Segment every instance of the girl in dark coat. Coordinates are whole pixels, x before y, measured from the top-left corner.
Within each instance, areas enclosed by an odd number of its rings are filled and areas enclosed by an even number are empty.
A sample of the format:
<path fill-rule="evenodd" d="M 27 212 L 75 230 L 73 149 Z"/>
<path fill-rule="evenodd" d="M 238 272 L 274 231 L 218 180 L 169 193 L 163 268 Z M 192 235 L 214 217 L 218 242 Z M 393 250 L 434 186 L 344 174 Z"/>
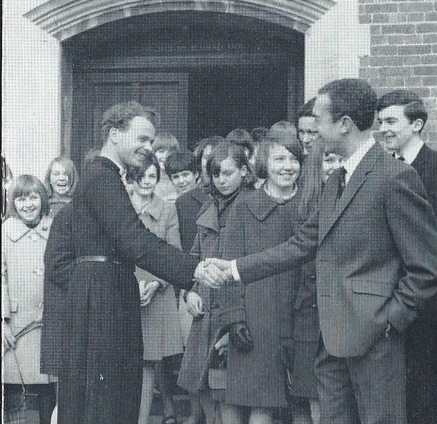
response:
<path fill-rule="evenodd" d="M 253 187 L 254 178 L 246 156 L 242 148 L 227 142 L 223 142 L 214 149 L 207 163 L 207 172 L 210 180 L 212 199 L 208 201 L 202 206 L 197 219 L 198 232 L 191 252 L 203 259 L 210 257 L 221 257 L 222 253 L 221 244 L 221 237 L 226 228 L 229 211 L 232 205 L 236 203 L 236 199 L 242 196 L 242 187 Z M 220 422 L 220 414 L 218 401 L 222 399 L 222 393 L 212 391 L 213 382 L 208 379 L 209 370 L 212 365 L 210 352 L 214 353 L 212 347 L 218 342 L 220 329 L 219 316 L 221 295 L 220 290 L 212 290 L 202 285 L 197 285 L 186 293 L 185 297 L 189 312 L 194 316 L 181 368 L 178 384 L 186 390 L 192 393 L 199 391 L 202 407 L 205 413 L 207 424 Z"/>
<path fill-rule="evenodd" d="M 228 349 L 228 361 L 225 409 L 234 424 L 243 423 L 245 410 L 249 411 L 249 423 L 273 424 L 274 408 L 287 407 L 285 370 L 281 355 L 282 345 L 290 346 L 292 331 L 292 311 L 300 272 L 291 271 L 241 287 L 242 293 L 240 297 L 239 308 L 240 323 L 233 324 L 230 329 L 230 343 Z M 298 223 L 298 180 L 303 156 L 301 147 L 296 139 L 268 137 L 261 144 L 258 154 L 256 168 L 258 177 L 265 179 L 263 186 L 235 205 L 229 217 L 223 244 L 224 255 L 229 259 L 236 258 L 257 252 L 276 245 L 292 236 Z M 250 331 L 253 343 L 253 350 L 245 349 L 245 337 L 240 334 L 249 334 Z M 235 313 L 235 304 L 231 305 L 228 298 L 229 313 Z"/>

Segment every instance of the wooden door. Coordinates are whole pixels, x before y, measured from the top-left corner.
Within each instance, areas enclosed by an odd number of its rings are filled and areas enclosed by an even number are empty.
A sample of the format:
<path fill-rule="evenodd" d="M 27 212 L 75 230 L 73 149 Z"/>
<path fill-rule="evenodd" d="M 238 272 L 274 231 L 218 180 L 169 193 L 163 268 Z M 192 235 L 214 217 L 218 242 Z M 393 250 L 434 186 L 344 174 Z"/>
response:
<path fill-rule="evenodd" d="M 100 124 L 104 111 L 116 103 L 124 101 L 135 100 L 144 105 L 155 107 L 160 116 L 160 122 L 156 132 L 169 132 L 175 135 L 183 147 L 187 144 L 188 94 L 188 75 L 184 73 L 132 73 L 128 72 L 106 73 L 102 72 L 78 75 L 75 85 L 76 89 L 74 94 L 71 155 L 77 166 L 81 167 L 83 158 L 91 147 L 101 147 L 103 141 L 100 136 Z"/>

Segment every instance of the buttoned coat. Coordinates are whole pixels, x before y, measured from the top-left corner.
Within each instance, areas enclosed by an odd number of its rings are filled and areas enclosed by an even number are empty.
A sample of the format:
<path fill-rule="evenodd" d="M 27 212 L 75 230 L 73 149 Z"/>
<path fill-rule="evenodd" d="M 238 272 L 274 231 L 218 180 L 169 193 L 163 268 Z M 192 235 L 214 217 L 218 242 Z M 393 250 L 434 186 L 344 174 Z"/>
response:
<path fill-rule="evenodd" d="M 339 357 L 351 357 L 364 355 L 384 334 L 389 324 L 402 333 L 417 316 L 417 308 L 422 307 L 425 300 L 437 292 L 436 278 L 437 274 L 437 223 L 420 178 L 412 167 L 389 156 L 376 142 L 365 155 L 350 178 L 340 199 L 336 202 L 339 171 L 334 172 L 327 181 L 320 203 L 321 215 L 317 212 L 303 225 L 297 235 L 276 247 L 248 257 L 237 259 L 237 266 L 243 282 L 250 282 L 275 274 L 313 259 L 317 255 L 317 299 L 322 337 L 328 354 Z"/>
<path fill-rule="evenodd" d="M 208 389 L 208 370 L 210 365 L 208 361 L 208 354 L 212 345 L 217 341 L 221 326 L 219 318 L 223 289 L 213 290 L 201 284 L 196 283 L 192 289 L 202 298 L 204 311 L 203 315 L 193 318 L 186 349 L 182 362 L 178 381 L 178 385 L 190 392 Z M 192 250 L 192 254 L 202 259 L 222 256 L 221 239 L 226 229 L 227 217 L 231 208 L 244 196 L 245 192 L 240 192 L 233 202 L 223 213 L 222 217 L 219 219 L 217 206 L 212 198 L 202 206 L 197 219 L 198 232 Z"/>
<path fill-rule="evenodd" d="M 135 274 L 138 281 L 144 281 L 146 285 L 151 281 L 158 280 L 163 285 L 162 289 L 156 291 L 149 304 L 141 308 L 141 316 L 144 356 L 144 360 L 161 360 L 165 357 L 183 353 L 183 343 L 177 308 L 175 292 L 173 286 L 167 282 L 140 268 L 136 268 Z M 175 205 L 163 200 L 158 195 L 153 195 L 151 200 L 138 214 L 141 221 L 151 232 L 164 240 L 169 244 L 180 249 L 179 227 Z"/>
<path fill-rule="evenodd" d="M 228 347 L 226 403 L 236 405 L 265 408 L 278 407 L 287 407 L 287 400 L 285 394 L 286 383 L 285 370 L 281 355 L 281 339 L 287 338 L 291 340 L 293 332 L 293 309 L 297 289 L 300 279 L 300 268 L 270 277 L 245 286 L 240 299 L 240 304 L 244 310 L 245 318 L 253 339 L 254 349 L 247 353 L 239 352 L 231 342 Z M 261 251 L 289 238 L 295 233 L 298 222 L 298 208 L 299 198 L 296 196 L 285 204 L 278 204 L 267 195 L 263 187 L 249 194 L 231 209 L 223 239 L 223 254 L 225 258 L 232 259 Z M 230 302 L 234 297 L 224 295 L 225 310 L 229 307 L 232 311 L 236 305 Z"/>
<path fill-rule="evenodd" d="M 134 275 L 135 265 L 146 269 L 158 277 L 185 288 L 190 288 L 197 260 L 168 245 L 145 228 L 134 209 L 120 175 L 120 171 L 115 163 L 105 157 L 98 157 L 93 162 L 77 186 L 73 199 L 72 229 L 77 257 L 102 256 L 109 258 L 107 262 L 82 262 L 75 265 L 67 295 L 66 315 L 63 336 L 62 362 L 59 375 L 58 423 L 116 424 L 137 424 L 139 411 L 143 365 L 140 305 L 138 284 Z"/>
<path fill-rule="evenodd" d="M 2 226 L 2 316 L 10 319 L 10 326 L 14 335 L 33 322 L 41 321 L 44 301 L 43 290 L 44 262 L 43 258 L 52 219 L 44 216 L 34 229 L 28 227 L 18 218 L 10 217 Z M 15 351 L 22 376 L 25 384 L 44 384 L 50 382 L 49 376 L 40 373 L 41 328 L 36 328 L 17 340 Z M 4 373 L 2 382 L 12 384 L 22 384 L 12 349 L 5 353 L 3 361 Z"/>

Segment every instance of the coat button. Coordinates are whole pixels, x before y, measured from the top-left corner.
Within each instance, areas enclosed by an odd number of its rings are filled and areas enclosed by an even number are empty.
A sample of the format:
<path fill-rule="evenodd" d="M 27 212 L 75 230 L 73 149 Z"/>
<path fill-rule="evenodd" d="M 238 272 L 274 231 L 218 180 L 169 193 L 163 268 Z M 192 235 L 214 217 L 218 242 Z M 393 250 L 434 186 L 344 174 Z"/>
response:
<path fill-rule="evenodd" d="M 37 234 L 32 234 L 31 236 L 31 240 L 34 242 L 38 241 L 39 236 L 38 238 Z"/>
<path fill-rule="evenodd" d="M 315 275 L 311 275 L 310 278 L 310 279 L 315 280 L 316 280 L 316 276 Z"/>
<path fill-rule="evenodd" d="M 43 309 L 43 302 L 41 302 L 38 306 L 39 309 Z"/>
<path fill-rule="evenodd" d="M 312 304 L 312 308 L 317 308 L 317 304 Z"/>

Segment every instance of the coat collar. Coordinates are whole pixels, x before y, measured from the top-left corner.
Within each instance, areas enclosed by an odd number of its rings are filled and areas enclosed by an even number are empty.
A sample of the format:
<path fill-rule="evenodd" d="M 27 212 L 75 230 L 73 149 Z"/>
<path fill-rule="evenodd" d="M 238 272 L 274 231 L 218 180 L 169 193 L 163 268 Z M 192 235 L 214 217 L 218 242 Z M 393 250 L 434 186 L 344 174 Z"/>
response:
<path fill-rule="evenodd" d="M 165 205 L 165 201 L 155 194 L 153 194 L 151 202 L 147 204 L 140 210 L 139 215 L 142 214 L 146 214 L 150 215 L 152 219 L 158 221 L 160 218 L 163 212 Z"/>
<path fill-rule="evenodd" d="M 258 221 L 264 221 L 270 214 L 274 210 L 278 207 L 278 203 L 269 197 L 262 186 L 251 195 L 252 196 L 247 196 L 246 201 L 247 206 L 250 211 Z"/>
<path fill-rule="evenodd" d="M 321 222 L 319 238 L 319 243 L 322 241 L 332 227 L 340 217 L 365 182 L 369 174 L 374 170 L 377 161 L 382 155 L 386 154 L 379 143 L 375 143 L 365 155 L 357 166 L 345 188 L 341 198 L 336 202 L 338 183 L 339 170 L 333 172 L 326 183 L 322 198 L 323 199 L 320 205 L 320 210 L 327 212 L 321 214 L 322 218 Z"/>
<path fill-rule="evenodd" d="M 217 208 L 212 198 L 205 203 L 203 205 L 198 214 L 196 222 L 197 225 L 203 227 L 208 228 L 218 233 L 220 232 L 219 218 Z"/>
<path fill-rule="evenodd" d="M 193 189 L 189 192 L 192 198 L 202 204 L 206 202 L 209 198 L 208 194 L 206 192 L 205 194 L 204 188 L 200 185 L 199 185 Z"/>
<path fill-rule="evenodd" d="M 3 225 L 5 233 L 10 240 L 14 242 L 18 241 L 30 232 L 34 232 L 47 241 L 49 235 L 51 222 L 51 217 L 43 216 L 39 224 L 34 228 L 30 228 L 23 223 L 20 219 L 13 217 L 7 220 Z"/>

